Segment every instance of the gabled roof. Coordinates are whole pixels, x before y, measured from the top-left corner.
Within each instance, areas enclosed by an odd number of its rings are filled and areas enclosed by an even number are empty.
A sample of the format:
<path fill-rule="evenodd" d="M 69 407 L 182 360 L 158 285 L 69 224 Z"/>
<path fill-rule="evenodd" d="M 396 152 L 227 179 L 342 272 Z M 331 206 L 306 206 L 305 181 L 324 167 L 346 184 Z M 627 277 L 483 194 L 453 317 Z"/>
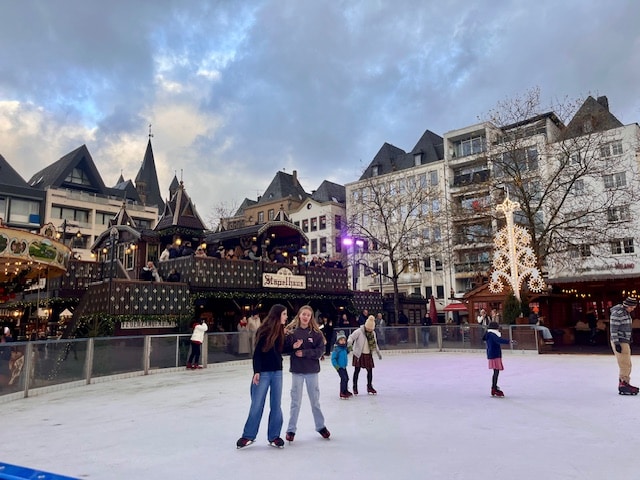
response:
<path fill-rule="evenodd" d="M 385 142 L 373 159 L 362 175 L 359 180 L 363 180 L 365 179 L 399 170 L 398 163 L 403 161 L 406 155 L 405 151 L 386 142 Z M 377 167 L 377 175 L 374 175 L 374 167 Z"/>
<path fill-rule="evenodd" d="M 156 167 L 150 138 L 149 138 L 143 162 L 135 179 L 136 187 L 141 198 L 146 205 L 153 205 L 157 206 L 159 210 L 163 209 L 164 203 L 160 191 Z"/>
<path fill-rule="evenodd" d="M 600 132 L 624 126 L 609 110 L 608 100 L 606 96 L 601 96 L 596 100 L 590 95 L 578 110 L 567 126 L 564 136 L 567 138 L 572 138 L 594 132 Z M 589 131 L 585 131 L 585 124 L 589 125 Z"/>
<path fill-rule="evenodd" d="M 138 203 L 142 203 L 139 196 L 138 192 L 135 187 L 132 181 L 128 180 L 124 181 L 121 174 L 120 179 L 123 179 L 111 189 L 123 192 L 120 196 L 127 199 L 132 200 Z"/>
<path fill-rule="evenodd" d="M 137 226 L 135 220 L 130 216 L 126 210 L 126 202 L 123 202 L 121 207 L 119 211 L 114 218 L 109 220 L 109 228 L 116 226 L 129 226 L 136 230 Z"/>
<path fill-rule="evenodd" d="M 344 204 L 346 201 L 346 190 L 344 186 L 325 180 L 321 184 L 316 191 L 312 193 L 311 198 L 317 202 L 321 203 L 332 202 Z"/>
<path fill-rule="evenodd" d="M 7 194 L 13 194 L 25 197 L 36 198 L 42 200 L 44 197 L 44 192 L 30 187 L 27 183 L 13 168 L 4 158 L 1 154 L 0 156 L 0 192 Z M 4 212 L 0 212 L 0 215 L 4 215 Z"/>
<path fill-rule="evenodd" d="M 242 203 L 237 210 L 234 216 L 242 216 L 246 208 L 248 208 L 257 204 L 258 202 L 254 200 L 248 199 L 250 198 L 245 198 Z"/>
<path fill-rule="evenodd" d="M 106 187 L 86 146 L 86 144 L 63 156 L 57 161 L 41 170 L 32 176 L 28 183 L 32 187 L 44 190 L 49 187 L 74 189 L 106 195 L 112 194 L 111 190 Z M 66 180 L 75 168 L 82 170 L 88 179 L 89 185 L 67 182 Z"/>
<path fill-rule="evenodd" d="M 438 161 L 444 159 L 444 142 L 442 137 L 427 129 L 409 154 L 410 166 L 415 166 L 414 158 L 416 154 L 422 154 L 421 163 L 422 165 Z"/>
<path fill-rule="evenodd" d="M 258 201 L 257 203 L 266 203 L 290 197 L 298 199 L 302 201 L 309 196 L 304 190 L 298 181 L 296 176 L 280 171 L 278 171 L 270 184 Z"/>
<path fill-rule="evenodd" d="M 175 193 L 179 187 L 179 180 L 178 182 L 177 177 L 174 173 L 174 176 L 170 184 L 169 189 L 169 198 L 172 198 Z"/>
<path fill-rule="evenodd" d="M 183 182 L 180 182 L 179 186 L 172 198 L 165 206 L 164 211 L 154 230 L 159 231 L 175 227 L 190 229 L 191 230 L 204 232 L 207 228 L 202 220 L 199 216 L 190 198 L 186 192 Z"/>

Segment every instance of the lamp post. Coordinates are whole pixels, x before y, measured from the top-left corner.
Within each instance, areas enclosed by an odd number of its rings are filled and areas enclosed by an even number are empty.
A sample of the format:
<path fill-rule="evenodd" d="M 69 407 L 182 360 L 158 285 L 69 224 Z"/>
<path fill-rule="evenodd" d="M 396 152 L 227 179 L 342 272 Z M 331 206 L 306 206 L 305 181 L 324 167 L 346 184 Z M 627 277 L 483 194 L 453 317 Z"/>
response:
<path fill-rule="evenodd" d="M 356 260 L 356 248 L 358 247 L 362 248 L 364 246 L 364 242 L 362 239 L 350 237 L 345 237 L 342 241 L 343 245 L 349 249 L 350 247 L 353 255 L 352 268 L 352 290 L 355 291 L 357 287 L 357 276 L 358 266 Z"/>
<path fill-rule="evenodd" d="M 110 254 L 110 279 L 112 280 L 114 275 L 114 271 L 115 255 L 117 247 L 119 236 L 119 232 L 117 228 L 113 227 L 110 232 L 109 238 L 111 251 Z"/>

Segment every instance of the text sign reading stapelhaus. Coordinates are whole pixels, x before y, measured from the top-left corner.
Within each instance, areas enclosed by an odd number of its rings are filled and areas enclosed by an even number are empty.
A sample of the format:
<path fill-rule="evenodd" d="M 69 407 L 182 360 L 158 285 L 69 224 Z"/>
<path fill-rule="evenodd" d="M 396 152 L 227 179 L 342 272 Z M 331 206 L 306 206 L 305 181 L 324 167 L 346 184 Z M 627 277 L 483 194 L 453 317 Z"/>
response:
<path fill-rule="evenodd" d="M 277 273 L 263 273 L 262 285 L 266 288 L 279 288 L 302 289 L 306 289 L 306 277 L 302 275 L 295 275 L 287 268 L 280 268 Z"/>

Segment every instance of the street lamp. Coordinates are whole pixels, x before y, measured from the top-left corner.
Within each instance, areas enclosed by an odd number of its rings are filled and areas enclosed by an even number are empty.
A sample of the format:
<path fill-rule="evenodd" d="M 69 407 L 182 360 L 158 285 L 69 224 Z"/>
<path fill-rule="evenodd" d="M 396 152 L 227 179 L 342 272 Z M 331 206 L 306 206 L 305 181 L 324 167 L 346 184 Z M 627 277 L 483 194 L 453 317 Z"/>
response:
<path fill-rule="evenodd" d="M 342 240 L 342 244 L 349 249 L 350 246 L 353 254 L 352 269 L 352 290 L 355 291 L 357 287 L 357 274 L 358 268 L 356 260 L 356 247 L 362 248 L 364 245 L 364 240 L 358 238 L 348 237 L 344 237 Z"/>

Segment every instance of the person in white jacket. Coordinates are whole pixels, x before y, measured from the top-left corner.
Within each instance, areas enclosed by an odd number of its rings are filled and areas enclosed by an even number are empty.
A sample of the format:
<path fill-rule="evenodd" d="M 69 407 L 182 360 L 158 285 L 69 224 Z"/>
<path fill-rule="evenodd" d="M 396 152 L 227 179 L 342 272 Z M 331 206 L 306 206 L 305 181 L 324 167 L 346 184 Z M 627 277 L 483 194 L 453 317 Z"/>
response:
<path fill-rule="evenodd" d="M 197 369 L 204 368 L 199 363 L 201 352 L 201 346 L 204 340 L 204 336 L 208 329 L 208 326 L 204 319 L 200 319 L 198 323 L 195 324 L 191 338 L 191 352 L 187 362 L 186 369 Z"/>
<path fill-rule="evenodd" d="M 378 345 L 375 330 L 375 317 L 371 314 L 362 326 L 351 333 L 347 342 L 348 347 L 352 347 L 353 355 L 352 360 L 352 364 L 354 368 L 353 381 L 353 392 L 356 396 L 358 393 L 357 383 L 361 367 L 367 369 L 367 392 L 370 394 L 377 394 L 377 391 L 373 388 L 372 381 L 373 376 L 372 371 L 374 367 L 373 353 L 376 352 L 379 359 L 382 358 Z"/>

